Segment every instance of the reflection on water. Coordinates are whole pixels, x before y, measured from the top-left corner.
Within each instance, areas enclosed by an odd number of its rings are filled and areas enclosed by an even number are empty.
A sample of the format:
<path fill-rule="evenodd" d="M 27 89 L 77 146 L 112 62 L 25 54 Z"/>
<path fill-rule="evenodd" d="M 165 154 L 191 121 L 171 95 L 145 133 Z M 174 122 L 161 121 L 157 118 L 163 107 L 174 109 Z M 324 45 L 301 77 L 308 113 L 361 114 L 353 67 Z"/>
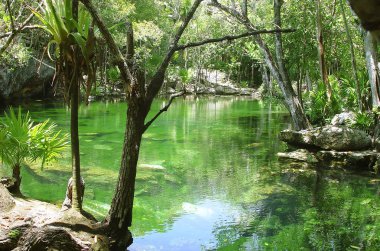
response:
<path fill-rule="evenodd" d="M 314 170 L 277 162 L 276 153 L 286 147 L 276 139 L 279 131 L 289 127 L 287 114 L 281 106 L 243 98 L 178 98 L 167 112 L 160 116 L 144 135 L 138 167 L 133 224 L 134 243 L 129 249 L 134 251 L 143 250 L 346 250 L 353 249 L 380 250 L 380 219 L 379 180 L 371 174 L 367 177 L 343 172 Z M 80 106 L 80 132 L 82 173 L 86 182 L 84 208 L 101 219 L 108 212 L 120 164 L 121 149 L 125 125 L 126 104 L 122 103 L 93 103 L 88 107 Z M 37 164 L 24 168 L 22 190 L 27 195 L 39 199 L 60 203 L 64 198 L 66 182 L 71 175 L 69 150 L 60 161 L 40 171 Z M 50 118 L 64 130 L 69 128 L 69 112 L 63 105 L 36 103 L 28 106 L 35 120 Z M 166 100 L 157 100 L 152 107 L 151 117 L 165 104 Z"/>

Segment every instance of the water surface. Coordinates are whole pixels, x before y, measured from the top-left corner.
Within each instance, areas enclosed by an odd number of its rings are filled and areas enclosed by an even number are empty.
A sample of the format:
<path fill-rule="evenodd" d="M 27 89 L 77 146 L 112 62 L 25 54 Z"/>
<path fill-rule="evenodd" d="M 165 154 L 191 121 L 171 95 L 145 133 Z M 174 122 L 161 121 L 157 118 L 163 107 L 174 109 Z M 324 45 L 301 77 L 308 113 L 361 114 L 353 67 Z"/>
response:
<path fill-rule="evenodd" d="M 134 243 L 128 250 L 313 250 L 380 250 L 380 238 L 379 180 L 373 175 L 354 174 L 343 171 L 325 171 L 279 162 L 275 154 L 286 146 L 277 140 L 278 132 L 290 126 L 287 113 L 282 106 L 244 98 L 228 97 L 205 98 L 176 99 L 171 108 L 158 119 L 143 136 L 137 179 L 133 224 Z M 86 182 L 85 209 L 101 219 L 108 211 L 118 173 L 125 123 L 126 103 L 96 102 L 87 107 L 80 106 L 80 133 L 82 173 Z M 42 172 L 36 164 L 23 168 L 22 190 L 27 196 L 60 204 L 63 200 L 67 181 L 70 176 L 70 163 L 69 152 L 65 152 L 63 159 L 50 165 Z M 65 131 L 69 126 L 69 112 L 62 104 L 36 102 L 27 106 L 35 120 L 40 121 L 49 118 L 57 123 Z M 153 104 L 151 116 L 165 104 L 165 100 L 160 99 Z"/>

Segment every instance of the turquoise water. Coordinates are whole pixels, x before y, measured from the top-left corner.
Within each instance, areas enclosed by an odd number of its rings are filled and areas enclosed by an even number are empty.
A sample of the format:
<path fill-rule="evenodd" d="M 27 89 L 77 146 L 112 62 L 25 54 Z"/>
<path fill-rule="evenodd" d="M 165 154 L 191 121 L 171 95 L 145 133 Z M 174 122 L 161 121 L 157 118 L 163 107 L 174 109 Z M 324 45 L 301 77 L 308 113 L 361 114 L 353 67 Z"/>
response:
<path fill-rule="evenodd" d="M 196 98 L 176 99 L 167 113 L 162 114 L 143 136 L 138 169 L 133 224 L 134 243 L 128 250 L 349 250 L 380 250 L 380 218 L 379 180 L 374 174 L 358 174 L 337 170 L 316 170 L 298 165 L 279 162 L 275 154 L 287 147 L 277 139 L 278 132 L 289 127 L 289 117 L 283 107 L 266 102 L 234 97 L 206 97 Z M 126 104 L 118 102 L 96 102 L 80 108 L 80 130 L 82 174 L 86 182 L 84 208 L 100 219 L 108 212 L 118 174 L 126 116 Z M 38 163 L 23 168 L 22 190 L 25 195 L 59 204 L 64 198 L 67 180 L 70 176 L 70 159 L 68 150 L 58 162 L 50 164 L 44 171 L 39 170 Z M 29 109 L 34 120 L 39 121 L 49 118 L 55 121 L 64 132 L 69 129 L 69 111 L 60 103 L 32 102 L 23 109 Z M 165 104 L 165 100 L 159 99 L 153 104 L 151 117 Z"/>

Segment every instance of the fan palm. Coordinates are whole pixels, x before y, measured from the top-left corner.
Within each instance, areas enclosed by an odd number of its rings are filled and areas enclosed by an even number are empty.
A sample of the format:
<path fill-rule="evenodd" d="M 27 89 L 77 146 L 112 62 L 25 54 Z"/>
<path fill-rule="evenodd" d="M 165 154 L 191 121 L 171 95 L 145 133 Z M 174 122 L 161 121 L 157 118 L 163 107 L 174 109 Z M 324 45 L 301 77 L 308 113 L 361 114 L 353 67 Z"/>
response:
<path fill-rule="evenodd" d="M 41 168 L 44 168 L 45 163 L 55 160 L 61 156 L 61 152 L 66 148 L 67 144 L 68 135 L 56 130 L 56 125 L 48 120 L 42 123 L 35 124 L 31 119 L 29 113 L 23 116 L 20 107 L 17 114 L 15 112 L 11 107 L 9 113 L 5 113 L 5 117 L 0 123 L 0 140 L 1 146 L 0 153 L 0 157 L 3 163 L 12 168 L 12 176 L 15 180 L 15 183 L 11 190 L 16 193 L 20 192 L 21 177 L 20 172 L 21 165 L 26 161 L 36 161 L 38 158 L 42 160 Z"/>

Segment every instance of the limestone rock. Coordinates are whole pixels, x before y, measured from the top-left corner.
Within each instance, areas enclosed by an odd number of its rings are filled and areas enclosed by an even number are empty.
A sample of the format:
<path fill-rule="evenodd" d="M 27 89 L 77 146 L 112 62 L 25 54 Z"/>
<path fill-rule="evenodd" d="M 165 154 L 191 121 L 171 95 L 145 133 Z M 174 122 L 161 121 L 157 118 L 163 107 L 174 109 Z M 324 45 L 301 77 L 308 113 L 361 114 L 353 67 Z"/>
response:
<path fill-rule="evenodd" d="M 279 139 L 283 141 L 292 145 L 303 147 L 312 147 L 314 144 L 314 136 L 313 131 L 307 130 L 296 131 L 292 130 L 282 130 L 279 135 Z"/>
<path fill-rule="evenodd" d="M 297 161 L 309 163 L 317 163 L 318 161 L 314 155 L 310 152 L 305 149 L 298 149 L 298 150 L 290 152 L 283 153 L 283 152 L 278 153 L 277 155 L 279 158 L 292 160 L 293 161 Z"/>
<path fill-rule="evenodd" d="M 0 186 L 0 212 L 6 212 L 10 210 L 15 206 L 15 202 L 13 198 L 7 189 L 1 183 Z"/>
<path fill-rule="evenodd" d="M 291 130 L 285 130 L 280 132 L 279 138 L 283 141 L 295 146 L 305 148 L 319 148 L 327 150 L 347 151 L 354 150 L 366 150 L 371 148 L 371 139 L 369 135 L 365 132 L 361 130 L 349 128 L 344 126 L 325 126 L 325 127 L 308 130 L 295 131 Z"/>
<path fill-rule="evenodd" d="M 356 116 L 355 113 L 351 112 L 342 112 L 344 113 L 337 114 L 334 116 L 331 122 L 331 125 L 336 125 L 334 126 L 341 125 L 350 125 L 354 124 L 356 120 Z"/>
<path fill-rule="evenodd" d="M 314 144 L 319 147 L 323 149 L 330 150 L 344 151 L 355 150 L 368 150 L 371 146 L 371 139 L 369 135 L 365 132 L 361 130 L 344 127 L 331 126 L 327 126 L 317 130 L 314 134 Z"/>
<path fill-rule="evenodd" d="M 379 154 L 374 151 L 342 151 L 344 152 L 338 151 L 320 151 L 315 155 L 320 163 L 320 165 L 331 168 L 340 168 L 360 170 L 365 170 L 372 171 L 378 158 Z"/>

